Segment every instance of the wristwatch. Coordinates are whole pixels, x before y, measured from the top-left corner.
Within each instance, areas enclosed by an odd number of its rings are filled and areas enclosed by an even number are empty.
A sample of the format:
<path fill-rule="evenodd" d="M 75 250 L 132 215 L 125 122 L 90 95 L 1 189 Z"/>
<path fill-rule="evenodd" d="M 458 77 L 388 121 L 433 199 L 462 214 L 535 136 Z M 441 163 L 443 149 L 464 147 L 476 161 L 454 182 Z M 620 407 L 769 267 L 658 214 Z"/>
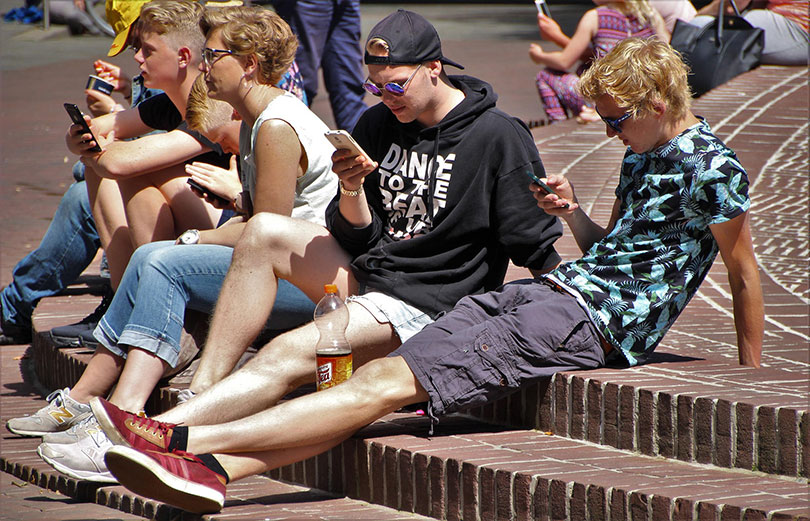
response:
<path fill-rule="evenodd" d="M 200 239 L 200 232 L 196 229 L 189 229 L 181 234 L 177 239 L 177 243 L 185 245 L 198 244 Z"/>
<path fill-rule="evenodd" d="M 363 193 L 363 187 L 362 183 L 356 190 L 349 190 L 345 189 L 342 181 L 339 181 L 340 194 L 351 197 L 357 197 Z"/>

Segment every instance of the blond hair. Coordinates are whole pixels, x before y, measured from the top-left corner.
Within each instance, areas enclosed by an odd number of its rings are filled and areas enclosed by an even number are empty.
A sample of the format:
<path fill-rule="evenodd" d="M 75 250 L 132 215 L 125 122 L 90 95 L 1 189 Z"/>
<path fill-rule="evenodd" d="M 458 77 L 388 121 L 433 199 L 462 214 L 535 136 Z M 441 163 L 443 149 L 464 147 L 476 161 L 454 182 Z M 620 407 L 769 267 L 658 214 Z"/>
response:
<path fill-rule="evenodd" d="M 257 81 L 267 85 L 276 85 L 287 71 L 295 58 L 298 42 L 289 25 L 275 13 L 260 7 L 224 7 L 208 9 L 200 22 L 200 27 L 207 38 L 213 30 L 221 30 L 220 35 L 227 49 L 233 51 L 238 55 L 255 55 L 259 64 Z"/>
<path fill-rule="evenodd" d="M 626 15 L 631 15 L 643 24 L 648 24 L 652 25 L 654 23 L 657 13 L 647 0 L 624 0 L 613 3 L 612 5 Z"/>
<path fill-rule="evenodd" d="M 198 2 L 190 0 L 153 0 L 143 5 L 138 21 L 137 30 L 138 35 L 151 31 L 162 36 L 177 49 L 181 47 L 187 47 L 193 51 L 193 57 L 199 60 L 204 43 L 204 37 L 199 25 L 205 8 Z"/>
<path fill-rule="evenodd" d="M 200 74 L 196 79 L 189 94 L 186 111 L 186 122 L 189 129 L 197 131 L 204 134 L 219 126 L 226 124 L 232 120 L 233 108 L 226 102 L 209 98 L 207 90 L 204 75 Z"/>
<path fill-rule="evenodd" d="M 390 51 L 388 43 L 383 39 L 378 37 L 374 37 L 369 40 L 366 45 L 366 50 L 370 55 L 375 56 L 388 56 Z"/>
<path fill-rule="evenodd" d="M 579 83 L 579 89 L 584 98 L 594 101 L 604 95 L 610 96 L 619 107 L 627 110 L 633 117 L 653 113 L 655 102 L 665 102 L 667 109 L 668 117 L 675 121 L 687 115 L 692 99 L 687 80 L 688 69 L 678 52 L 665 43 L 653 37 L 645 39 L 629 38 L 622 41 L 604 57 L 597 59 L 581 77 Z"/>

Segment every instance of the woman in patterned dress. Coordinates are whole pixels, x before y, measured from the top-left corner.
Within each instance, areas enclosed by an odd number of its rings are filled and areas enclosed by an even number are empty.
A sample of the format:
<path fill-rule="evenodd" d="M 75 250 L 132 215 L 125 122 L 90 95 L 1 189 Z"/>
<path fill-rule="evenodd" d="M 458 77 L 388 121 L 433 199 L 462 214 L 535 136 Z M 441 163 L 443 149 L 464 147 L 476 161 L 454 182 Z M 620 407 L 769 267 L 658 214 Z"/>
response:
<path fill-rule="evenodd" d="M 577 90 L 580 75 L 586 67 L 590 58 L 604 56 L 621 41 L 629 37 L 646 38 L 656 36 L 663 41 L 669 41 L 669 34 L 661 17 L 650 5 L 648 0 L 613 1 L 605 0 L 593 0 L 597 7 L 586 12 L 581 19 L 573 37 L 568 38 L 553 19 L 538 12 L 538 24 L 542 37 L 559 45 L 563 49 L 553 52 L 546 52 L 536 43 L 531 44 L 529 54 L 534 63 L 546 66 L 537 74 L 536 85 L 550 123 L 567 119 L 567 112 L 578 117 L 580 122 L 597 121 L 598 117 Z M 568 72 L 583 56 L 585 62 L 575 72 Z"/>

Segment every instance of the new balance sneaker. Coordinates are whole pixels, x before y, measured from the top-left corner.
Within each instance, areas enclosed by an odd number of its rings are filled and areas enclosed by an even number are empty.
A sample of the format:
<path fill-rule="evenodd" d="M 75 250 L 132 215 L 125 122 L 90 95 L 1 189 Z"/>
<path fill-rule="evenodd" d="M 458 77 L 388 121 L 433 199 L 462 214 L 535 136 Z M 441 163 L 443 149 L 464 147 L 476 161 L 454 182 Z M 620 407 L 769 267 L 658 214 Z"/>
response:
<path fill-rule="evenodd" d="M 42 438 L 42 442 L 52 445 L 63 444 L 70 444 L 77 443 L 81 438 L 86 437 L 90 433 L 101 430 L 94 415 L 91 414 L 68 429 L 60 432 L 45 434 Z"/>
<path fill-rule="evenodd" d="M 142 450 L 151 450 L 161 452 L 167 452 L 171 436 L 175 425 L 158 421 L 125 411 L 119 408 L 103 398 L 95 397 L 90 402 L 90 406 L 100 426 L 114 444 L 132 447 Z"/>
<path fill-rule="evenodd" d="M 50 330 L 50 334 L 52 342 L 57 348 L 78 347 L 82 345 L 81 336 L 84 333 L 90 333 L 92 338 L 92 332 L 96 327 L 99 321 L 106 312 L 114 296 L 114 292 L 107 286 L 103 295 L 100 303 L 93 312 L 78 322 L 70 325 L 56 327 Z"/>
<path fill-rule="evenodd" d="M 116 445 L 107 451 L 105 461 L 110 471 L 122 485 L 140 495 L 166 503 L 197 514 L 215 513 L 222 509 L 226 490 L 225 478 L 208 468 L 193 454 L 183 452 L 165 453 L 153 451 L 143 451 L 120 445 Z"/>
<path fill-rule="evenodd" d="M 89 428 L 83 431 L 84 436 L 80 435 L 77 442 L 64 444 L 43 443 L 39 445 L 37 452 L 39 456 L 56 470 L 75 479 L 107 483 L 117 483 L 116 479 L 108 470 L 104 461 L 104 453 L 113 446 L 102 430 L 96 427 L 95 429 Z"/>
<path fill-rule="evenodd" d="M 10 419 L 6 425 L 7 429 L 13 433 L 25 436 L 43 436 L 47 434 L 64 431 L 91 415 L 91 406 L 74 401 L 69 395 L 70 387 L 52 392 L 45 399 L 50 403 L 32 415 L 28 416 Z"/>

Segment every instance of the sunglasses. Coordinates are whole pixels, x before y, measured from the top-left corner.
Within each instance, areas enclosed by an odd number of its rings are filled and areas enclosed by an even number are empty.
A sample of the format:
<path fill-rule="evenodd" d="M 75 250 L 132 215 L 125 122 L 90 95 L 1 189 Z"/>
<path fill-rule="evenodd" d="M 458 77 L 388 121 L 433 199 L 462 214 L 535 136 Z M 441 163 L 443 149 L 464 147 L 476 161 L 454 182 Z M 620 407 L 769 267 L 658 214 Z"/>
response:
<path fill-rule="evenodd" d="M 216 49 L 205 47 L 202 52 L 202 58 L 205 66 L 210 68 L 217 60 L 226 55 L 233 55 L 238 54 L 234 51 L 225 49 Z"/>
<path fill-rule="evenodd" d="M 378 85 L 372 82 L 367 78 L 363 85 L 364 89 L 376 97 L 381 97 L 383 93 L 382 89 L 388 92 L 397 96 L 400 96 L 404 94 L 407 86 L 419 69 L 421 68 L 422 64 L 420 64 L 407 79 L 403 84 L 401 84 L 394 82 L 389 82 L 384 84 L 381 89 Z"/>
<path fill-rule="evenodd" d="M 614 119 L 604 117 L 597 109 L 595 109 L 597 113 L 605 124 L 617 133 L 622 133 L 621 125 L 624 121 L 631 117 L 631 113 L 626 113 L 618 118 Z"/>

